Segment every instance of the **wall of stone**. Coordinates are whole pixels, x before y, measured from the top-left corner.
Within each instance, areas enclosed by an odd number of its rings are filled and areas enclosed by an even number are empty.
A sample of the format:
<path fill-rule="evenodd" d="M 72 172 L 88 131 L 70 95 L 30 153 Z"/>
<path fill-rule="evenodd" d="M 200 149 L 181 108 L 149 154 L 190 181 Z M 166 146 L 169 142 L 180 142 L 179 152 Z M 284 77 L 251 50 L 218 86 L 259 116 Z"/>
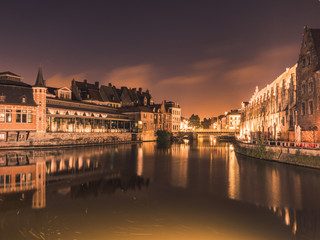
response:
<path fill-rule="evenodd" d="M 268 151 L 280 152 L 289 154 L 294 155 L 298 153 L 301 154 L 312 156 L 319 156 L 320 154 L 320 149 L 308 149 L 293 147 L 274 146 L 267 146 L 264 148 Z M 258 146 L 256 144 L 240 143 L 238 143 L 240 147 L 245 148 L 254 149 Z"/>
<path fill-rule="evenodd" d="M 135 141 L 141 141 L 143 140 L 140 133 L 40 133 L 32 132 L 27 139 L 23 139 L 18 141 L 14 141 L 0 142 L 0 149 L 11 148 L 34 147 L 51 147 L 58 146 L 77 145 L 100 144 L 106 144 L 129 143 Z"/>

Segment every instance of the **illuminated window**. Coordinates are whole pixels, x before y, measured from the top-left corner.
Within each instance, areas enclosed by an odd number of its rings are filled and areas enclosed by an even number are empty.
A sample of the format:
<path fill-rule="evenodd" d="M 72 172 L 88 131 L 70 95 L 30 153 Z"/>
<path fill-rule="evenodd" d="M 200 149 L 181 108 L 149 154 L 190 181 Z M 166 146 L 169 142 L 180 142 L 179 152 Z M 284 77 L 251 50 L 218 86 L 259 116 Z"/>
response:
<path fill-rule="evenodd" d="M 6 121 L 7 123 L 11 123 L 12 121 L 12 110 L 10 109 L 6 109 Z"/>
<path fill-rule="evenodd" d="M 0 122 L 5 122 L 5 109 L 0 109 Z"/>
<path fill-rule="evenodd" d="M 28 123 L 32 123 L 32 110 L 28 110 L 27 119 L 27 121 Z"/>
<path fill-rule="evenodd" d="M 0 98 L 0 102 L 5 102 L 6 96 L 1 95 Z"/>

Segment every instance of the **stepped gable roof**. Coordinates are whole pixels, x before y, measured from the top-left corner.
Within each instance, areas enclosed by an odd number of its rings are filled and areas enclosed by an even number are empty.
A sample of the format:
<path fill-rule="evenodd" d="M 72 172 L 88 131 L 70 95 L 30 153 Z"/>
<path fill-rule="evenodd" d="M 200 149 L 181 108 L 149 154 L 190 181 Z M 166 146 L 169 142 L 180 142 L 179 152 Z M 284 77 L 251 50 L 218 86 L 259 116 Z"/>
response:
<path fill-rule="evenodd" d="M 27 106 L 37 106 L 37 105 L 34 100 L 33 95 L 33 90 L 31 86 L 25 83 L 21 82 L 14 81 L 8 80 L 0 80 L 0 104 L 18 105 Z"/>
<path fill-rule="evenodd" d="M 83 82 L 75 81 L 74 82 L 74 83 L 79 90 L 80 94 L 82 100 L 90 100 L 103 101 L 103 100 L 100 93 L 99 86 L 98 86 L 95 84 L 88 83 L 85 79 Z"/>
<path fill-rule="evenodd" d="M 41 66 L 38 71 L 36 82 L 34 86 L 35 87 L 46 87 L 45 84 L 44 80 L 43 79 L 42 70 Z"/>
<path fill-rule="evenodd" d="M 320 29 L 309 29 L 312 37 L 313 39 L 315 49 L 317 54 L 318 60 L 319 62 L 320 60 Z M 320 68 L 320 63 L 319 66 Z"/>
<path fill-rule="evenodd" d="M 137 93 L 136 89 L 128 89 L 129 94 L 132 101 L 134 102 L 138 102 L 138 105 L 142 104 L 141 103 L 141 102 Z"/>
<path fill-rule="evenodd" d="M 116 103 L 120 103 L 120 98 L 117 89 L 113 86 L 108 86 L 102 85 L 100 89 L 101 96 L 104 101 L 107 101 Z"/>
<path fill-rule="evenodd" d="M 138 96 L 141 103 L 145 102 L 144 101 L 145 96 L 147 100 L 147 104 L 150 104 L 150 100 L 152 99 L 151 93 L 150 95 L 149 90 L 145 91 L 147 92 L 137 91 L 137 96 Z"/>

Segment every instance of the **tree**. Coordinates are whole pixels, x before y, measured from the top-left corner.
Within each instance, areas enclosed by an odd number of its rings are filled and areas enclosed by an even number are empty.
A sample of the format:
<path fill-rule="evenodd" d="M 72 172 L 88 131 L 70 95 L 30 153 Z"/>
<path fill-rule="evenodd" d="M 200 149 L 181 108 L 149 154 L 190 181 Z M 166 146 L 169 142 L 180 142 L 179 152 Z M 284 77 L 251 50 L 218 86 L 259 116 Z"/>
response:
<path fill-rule="evenodd" d="M 192 114 L 192 115 L 189 119 L 189 127 L 196 128 L 200 128 L 201 126 L 200 119 L 201 118 L 197 115 Z"/>
<path fill-rule="evenodd" d="M 202 123 L 203 129 L 209 129 L 212 123 L 212 119 L 210 118 L 206 119 L 208 118 L 204 118 L 203 122 Z"/>

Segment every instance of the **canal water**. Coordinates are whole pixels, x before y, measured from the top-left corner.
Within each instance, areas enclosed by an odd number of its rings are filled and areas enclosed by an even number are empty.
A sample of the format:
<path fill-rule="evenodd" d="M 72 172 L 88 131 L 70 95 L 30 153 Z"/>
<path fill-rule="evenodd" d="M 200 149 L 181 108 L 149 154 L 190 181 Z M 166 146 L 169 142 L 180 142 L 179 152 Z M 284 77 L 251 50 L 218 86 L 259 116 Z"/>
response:
<path fill-rule="evenodd" d="M 254 240 L 261 239 L 320 239 L 320 171 L 242 157 L 235 154 L 232 144 L 221 143 L 208 139 L 200 139 L 196 143 L 175 144 L 168 148 L 158 148 L 155 143 L 148 143 L 128 145 L 84 147 L 43 151 L 0 152 L 0 239 L 48 239 L 83 240 L 122 239 L 142 240 L 147 239 L 238 239 Z"/>

